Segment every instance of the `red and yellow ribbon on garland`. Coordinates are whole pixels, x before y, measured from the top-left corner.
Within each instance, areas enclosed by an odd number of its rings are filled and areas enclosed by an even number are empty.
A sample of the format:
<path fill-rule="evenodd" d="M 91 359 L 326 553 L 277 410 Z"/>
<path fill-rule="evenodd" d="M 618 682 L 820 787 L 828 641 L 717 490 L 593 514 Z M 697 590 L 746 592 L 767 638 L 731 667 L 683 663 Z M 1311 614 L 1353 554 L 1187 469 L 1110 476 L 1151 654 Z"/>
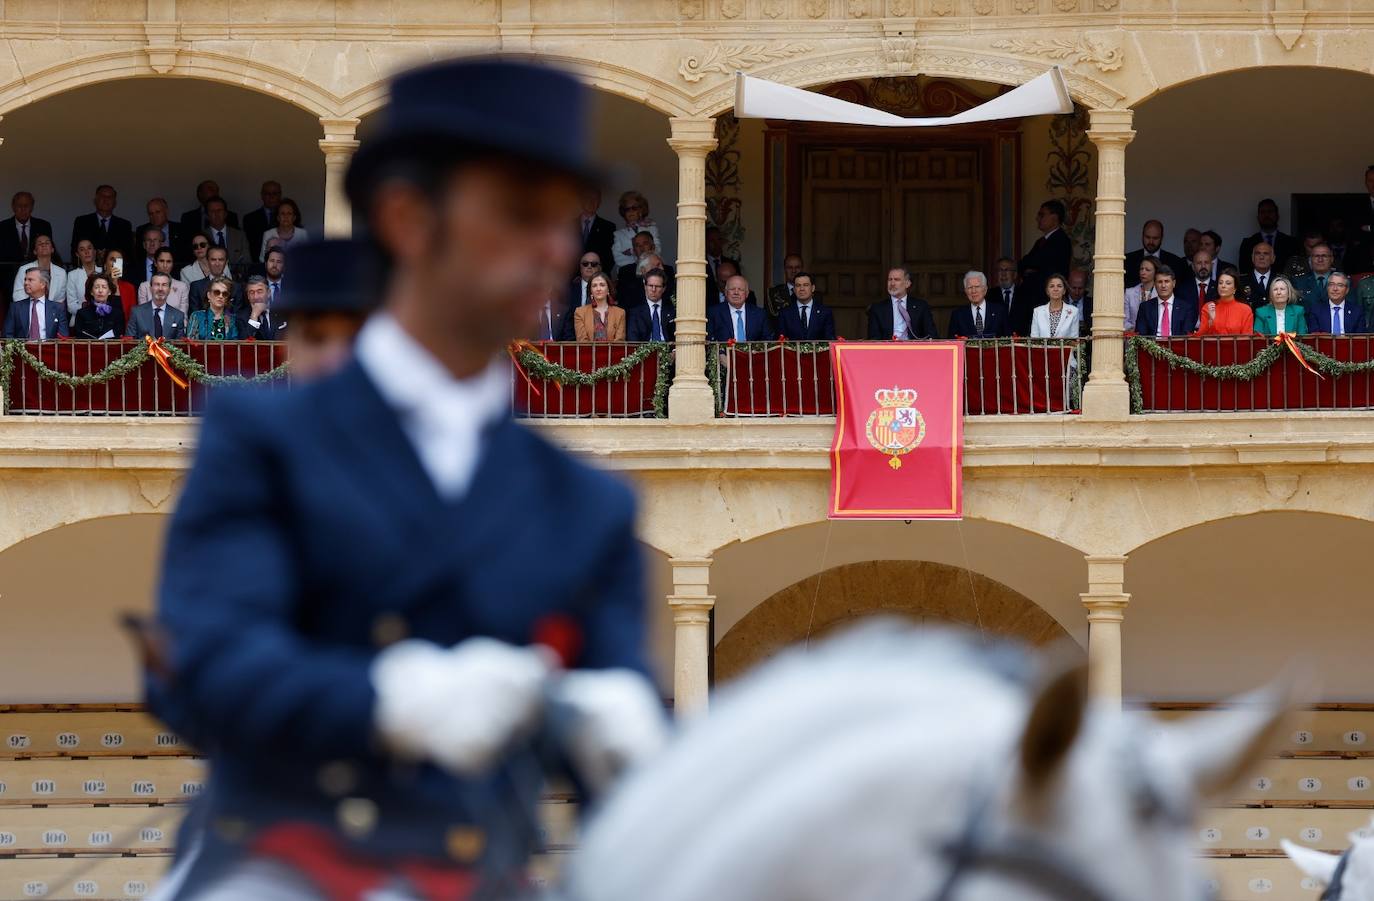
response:
<path fill-rule="evenodd" d="M 1320 379 L 1322 375 L 1307 362 L 1300 345 L 1296 342 L 1292 334 L 1285 332 L 1279 332 L 1274 339 L 1275 343 L 1286 347 L 1306 370 Z"/>
<path fill-rule="evenodd" d="M 165 346 L 163 337 L 155 339 L 150 336 L 145 336 L 149 355 L 158 362 L 163 370 L 173 382 L 181 388 L 188 389 L 190 384 L 172 367 L 170 353 Z"/>

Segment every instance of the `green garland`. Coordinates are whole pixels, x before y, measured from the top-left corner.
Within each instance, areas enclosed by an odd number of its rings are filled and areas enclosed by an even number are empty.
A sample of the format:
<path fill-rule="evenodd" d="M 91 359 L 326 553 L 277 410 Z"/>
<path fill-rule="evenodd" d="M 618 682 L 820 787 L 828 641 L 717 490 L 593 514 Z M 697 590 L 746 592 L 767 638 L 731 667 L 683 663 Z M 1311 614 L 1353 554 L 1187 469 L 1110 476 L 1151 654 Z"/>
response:
<path fill-rule="evenodd" d="M 589 372 L 572 369 L 552 362 L 535 349 L 527 347 L 515 353 L 516 360 L 530 378 L 551 381 L 561 386 L 589 387 L 604 381 L 620 381 L 628 378 L 636 367 L 651 355 L 657 356 L 657 371 L 653 396 L 653 403 L 656 418 L 665 418 L 671 366 L 671 345 L 663 342 L 647 342 L 640 345 L 618 362 Z"/>
<path fill-rule="evenodd" d="M 138 342 L 128 351 L 99 370 L 81 375 L 71 375 L 54 370 L 28 349 L 26 340 L 20 339 L 6 339 L 0 346 L 0 391 L 4 391 L 4 412 L 9 413 L 11 402 L 9 388 L 16 361 L 21 362 L 41 378 L 69 388 L 86 387 L 107 383 L 132 374 L 151 359 L 147 342 Z M 198 361 L 183 349 L 172 344 L 164 342 L 168 357 L 175 368 L 192 381 L 213 386 L 262 383 L 277 380 L 288 373 L 289 361 L 284 362 L 271 370 L 251 377 L 213 375 Z"/>
<path fill-rule="evenodd" d="M 1248 362 L 1216 366 L 1207 364 L 1179 354 L 1148 337 L 1132 336 L 1126 344 L 1124 368 L 1130 390 L 1132 413 L 1144 413 L 1142 379 L 1139 364 L 1139 351 L 1144 350 L 1147 355 L 1166 364 L 1171 368 L 1208 378 L 1237 381 L 1251 381 L 1262 375 L 1278 362 L 1286 351 L 1284 345 L 1272 341 Z M 1361 362 L 1348 362 L 1337 360 L 1299 341 L 1294 341 L 1311 367 L 1324 376 L 1335 377 L 1374 371 L 1374 359 Z"/>

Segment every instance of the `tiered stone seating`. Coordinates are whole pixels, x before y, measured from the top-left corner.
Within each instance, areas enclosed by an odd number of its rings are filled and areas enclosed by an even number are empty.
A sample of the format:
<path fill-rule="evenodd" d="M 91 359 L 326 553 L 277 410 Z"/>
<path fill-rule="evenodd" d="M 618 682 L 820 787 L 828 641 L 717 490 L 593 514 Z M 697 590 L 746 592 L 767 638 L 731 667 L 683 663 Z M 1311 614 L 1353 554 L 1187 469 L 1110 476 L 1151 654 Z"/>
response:
<path fill-rule="evenodd" d="M 1312 712 L 1284 737 L 1275 757 L 1264 761 L 1224 804 L 1202 811 L 1197 824 L 1197 845 L 1216 882 L 1218 901 L 1246 901 L 1259 898 L 1316 899 L 1321 887 L 1306 877 L 1284 857 L 1279 842 L 1285 838 L 1305 846 L 1336 853 L 1347 848 L 1350 832 L 1369 832 L 1374 811 L 1374 706 L 1331 705 Z M 1182 709 L 1160 711 L 1164 718 L 1187 715 Z"/>

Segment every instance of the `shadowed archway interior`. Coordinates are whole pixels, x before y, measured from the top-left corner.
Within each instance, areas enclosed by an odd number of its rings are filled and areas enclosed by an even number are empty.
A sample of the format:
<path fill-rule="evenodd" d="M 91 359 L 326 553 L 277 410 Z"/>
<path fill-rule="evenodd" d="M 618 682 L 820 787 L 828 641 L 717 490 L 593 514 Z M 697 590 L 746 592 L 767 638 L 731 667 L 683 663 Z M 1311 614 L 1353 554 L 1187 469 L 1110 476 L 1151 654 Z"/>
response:
<path fill-rule="evenodd" d="M 715 679 L 724 682 L 767 660 L 787 646 L 819 636 L 861 618 L 878 615 L 896 616 L 921 623 L 961 625 L 991 636 L 1015 638 L 1038 645 L 1056 641 L 1082 652 L 1056 620 L 1020 593 L 983 575 L 953 566 L 926 561 L 879 560 L 837 566 L 793 584 L 772 595 L 745 615 L 717 644 L 715 652 Z"/>

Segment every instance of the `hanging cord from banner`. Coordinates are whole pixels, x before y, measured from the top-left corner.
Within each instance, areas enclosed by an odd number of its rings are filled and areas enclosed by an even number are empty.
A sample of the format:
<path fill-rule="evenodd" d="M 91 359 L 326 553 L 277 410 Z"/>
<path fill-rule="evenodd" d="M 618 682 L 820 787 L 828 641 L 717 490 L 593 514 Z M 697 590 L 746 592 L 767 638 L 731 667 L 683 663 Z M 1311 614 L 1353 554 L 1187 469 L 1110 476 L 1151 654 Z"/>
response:
<path fill-rule="evenodd" d="M 821 586 L 828 563 L 828 555 L 834 523 L 834 519 L 827 519 L 827 526 L 820 567 L 816 577 L 816 583 L 809 615 L 805 641 L 806 647 L 809 651 L 814 624 L 814 620 Z"/>
<path fill-rule="evenodd" d="M 970 594 L 974 605 L 976 624 L 981 638 L 987 639 L 986 630 L 981 615 L 981 609 L 975 582 L 973 576 L 967 547 L 962 530 L 962 518 L 955 521 L 962 552 L 964 567 L 964 572 L 968 582 Z"/>

